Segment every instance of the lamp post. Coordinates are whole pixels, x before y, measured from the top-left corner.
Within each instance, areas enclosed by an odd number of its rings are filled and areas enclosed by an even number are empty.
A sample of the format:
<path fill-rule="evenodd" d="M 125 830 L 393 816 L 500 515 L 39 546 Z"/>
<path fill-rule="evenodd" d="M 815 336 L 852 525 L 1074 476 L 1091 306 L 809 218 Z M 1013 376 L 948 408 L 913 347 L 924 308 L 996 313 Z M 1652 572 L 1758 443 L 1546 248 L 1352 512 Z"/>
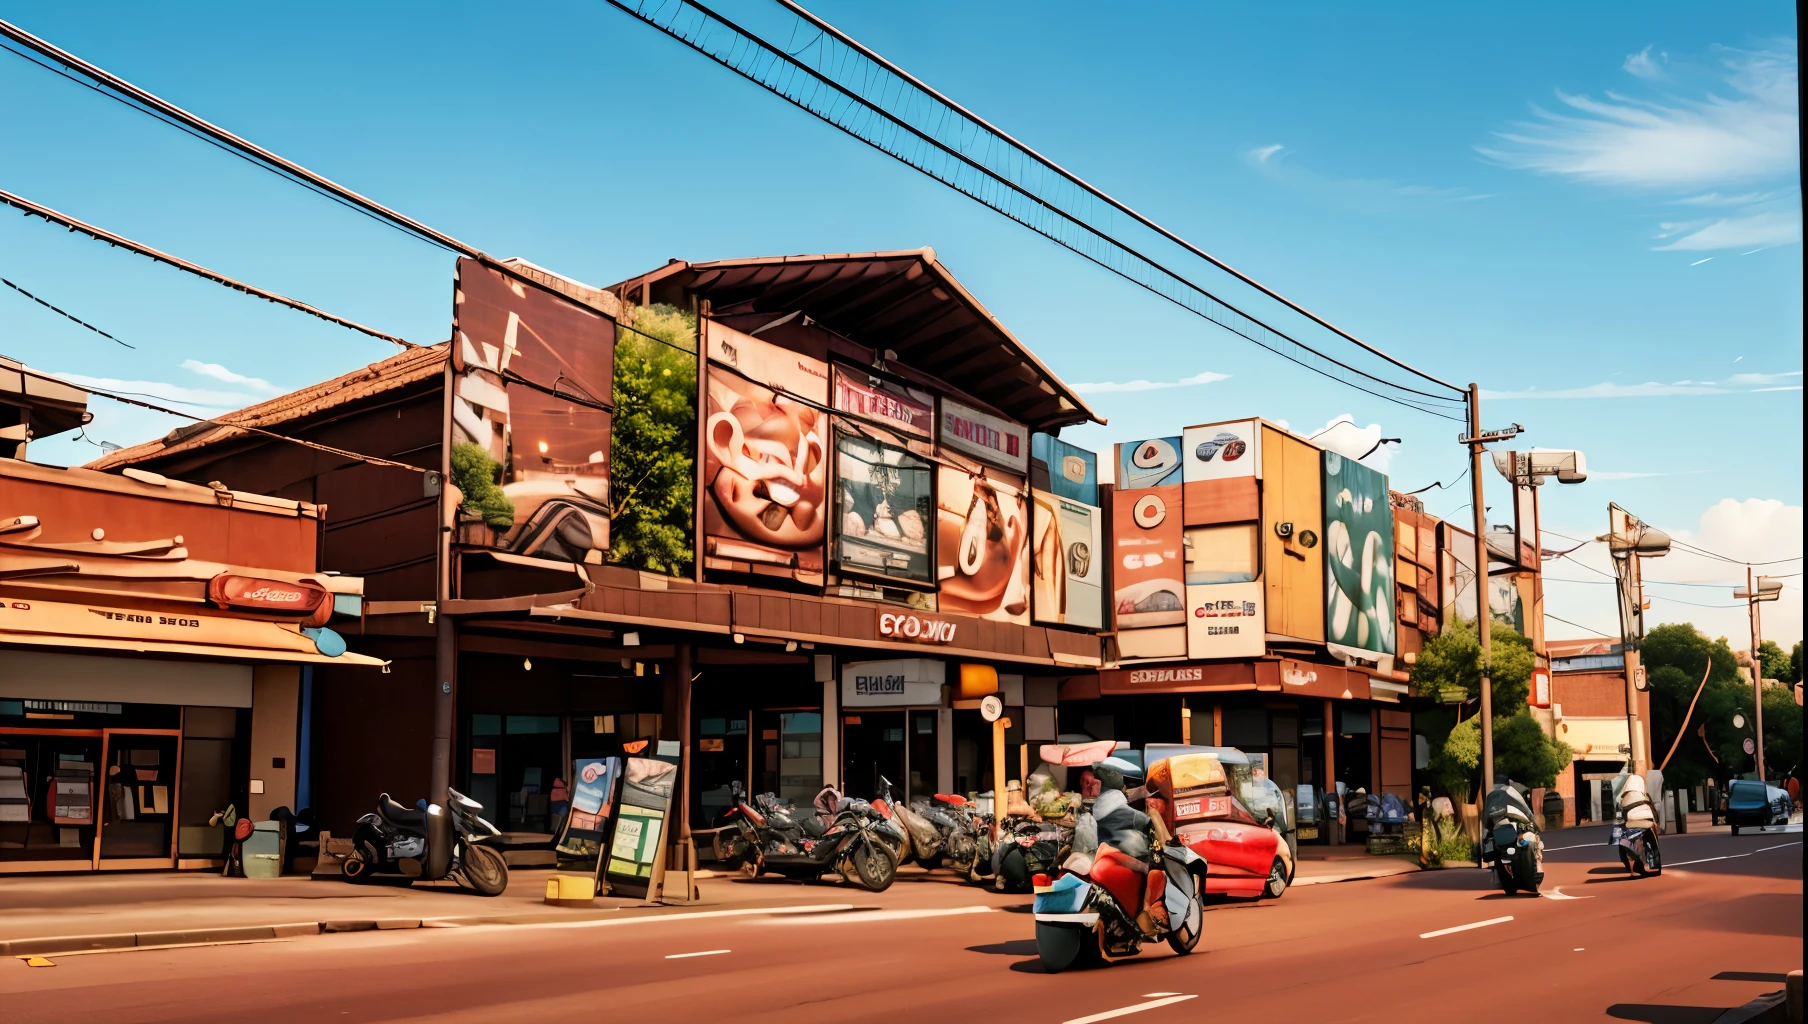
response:
<path fill-rule="evenodd" d="M 1597 539 L 1607 541 L 1614 565 L 1618 594 L 1624 665 L 1629 754 L 1633 771 L 1641 774 L 1650 768 L 1649 751 L 1638 724 L 1638 693 L 1647 687 L 1638 684 L 1644 673 L 1639 663 L 1639 650 L 1644 634 L 1641 558 L 1660 557 L 1670 552 L 1671 540 L 1668 534 L 1643 522 L 1616 504 L 1609 503 L 1610 528 L 1609 533 Z"/>
<path fill-rule="evenodd" d="M 1761 576 L 1754 578 L 1749 565 L 1747 569 L 1748 582 L 1746 588 L 1734 590 L 1734 598 L 1746 600 L 1750 625 L 1750 657 L 1754 696 L 1754 722 L 1755 764 L 1759 783 L 1766 782 L 1763 747 L 1762 692 L 1762 667 L 1759 650 L 1761 645 L 1759 602 L 1779 600 L 1782 589 L 1782 580 Z"/>

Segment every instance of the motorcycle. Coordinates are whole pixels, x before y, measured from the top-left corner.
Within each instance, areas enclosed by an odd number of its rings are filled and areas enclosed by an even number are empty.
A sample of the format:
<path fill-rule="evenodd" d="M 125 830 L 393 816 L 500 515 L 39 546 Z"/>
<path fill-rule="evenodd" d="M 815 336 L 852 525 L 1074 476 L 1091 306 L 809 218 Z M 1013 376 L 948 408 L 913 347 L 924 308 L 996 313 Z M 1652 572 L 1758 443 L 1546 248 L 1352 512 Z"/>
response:
<path fill-rule="evenodd" d="M 1172 835 L 1162 813 L 1148 815 L 1133 807 L 1149 795 L 1143 787 L 1125 791 L 1120 788 L 1103 794 L 1095 807 L 1101 841 L 1096 853 L 1075 853 L 1065 861 L 1057 878 L 1040 873 L 1033 879 L 1037 950 L 1043 970 L 1053 974 L 1098 958 L 1113 961 L 1137 955 L 1145 942 L 1165 940 L 1176 955 L 1189 955 L 1198 943 L 1203 923 L 1202 893 L 1208 869 L 1204 859 Z"/>
<path fill-rule="evenodd" d="M 1482 862 L 1492 864 L 1495 880 L 1506 895 L 1521 891 L 1536 894 L 1543 879 L 1542 863 L 1543 841 L 1523 787 L 1503 778 L 1484 799 L 1482 842 Z"/>
<path fill-rule="evenodd" d="M 836 812 L 832 822 L 823 827 L 819 816 L 790 817 L 784 809 L 769 805 L 763 810 L 746 801 L 740 802 L 733 820 L 741 833 L 744 869 L 752 878 L 771 871 L 787 878 L 814 881 L 830 871 L 874 893 L 890 887 L 899 864 L 883 828 L 885 819 L 865 801 L 848 801 L 835 795 Z M 818 797 L 819 809 L 825 795 L 834 791 L 827 788 Z"/>
<path fill-rule="evenodd" d="M 1661 873 L 1662 861 L 1658 843 L 1658 824 L 1645 780 L 1637 774 L 1628 774 L 1619 788 L 1617 801 L 1620 819 L 1613 831 L 1613 841 L 1622 863 L 1630 874 L 1640 876 Z"/>
<path fill-rule="evenodd" d="M 507 887 L 508 871 L 502 852 L 487 844 L 502 833 L 480 816 L 483 805 L 449 788 L 446 807 L 429 803 L 424 810 L 402 806 L 385 793 L 379 796 L 375 811 L 361 817 L 353 837 L 353 851 L 343 865 L 344 878 L 363 884 L 383 875 L 414 881 L 451 879 L 481 895 L 497 896 Z"/>
<path fill-rule="evenodd" d="M 1058 823 L 1018 818 L 1008 818 L 993 851 L 991 864 L 994 889 L 1000 892 L 1019 893 L 1032 891 L 1035 875 L 1054 873 L 1072 852 L 1073 828 Z"/>

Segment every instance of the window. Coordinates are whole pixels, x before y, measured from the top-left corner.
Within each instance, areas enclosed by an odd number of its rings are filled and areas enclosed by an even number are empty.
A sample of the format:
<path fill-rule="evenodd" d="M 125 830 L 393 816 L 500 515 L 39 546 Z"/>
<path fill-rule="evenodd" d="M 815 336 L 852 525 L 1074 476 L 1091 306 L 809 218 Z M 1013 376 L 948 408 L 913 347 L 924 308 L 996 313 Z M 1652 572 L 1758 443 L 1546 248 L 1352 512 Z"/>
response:
<path fill-rule="evenodd" d="M 1189 585 L 1240 582 L 1250 582 L 1256 580 L 1258 523 L 1237 524 L 1187 528 L 1184 535 L 1186 565 L 1185 582 Z"/>

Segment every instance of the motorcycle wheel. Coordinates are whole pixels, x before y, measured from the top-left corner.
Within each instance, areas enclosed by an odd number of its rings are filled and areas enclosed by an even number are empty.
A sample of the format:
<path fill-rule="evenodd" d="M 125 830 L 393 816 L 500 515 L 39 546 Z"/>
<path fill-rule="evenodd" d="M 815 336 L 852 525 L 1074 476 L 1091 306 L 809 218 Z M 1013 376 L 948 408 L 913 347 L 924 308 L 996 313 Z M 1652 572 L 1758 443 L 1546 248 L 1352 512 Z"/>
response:
<path fill-rule="evenodd" d="M 1515 856 L 1513 874 L 1517 887 L 1522 891 L 1537 895 L 1540 877 L 1537 869 L 1536 852 L 1532 847 L 1521 847 Z"/>
<path fill-rule="evenodd" d="M 1628 874 L 1635 874 L 1634 859 L 1633 855 L 1622 847 L 1619 851 L 1620 859 Z"/>
<path fill-rule="evenodd" d="M 1086 964 L 1091 958 L 1087 954 L 1097 954 L 1098 942 L 1094 930 L 1080 926 L 1038 922 L 1036 926 L 1036 941 L 1039 960 L 1044 972 L 1054 974 Z"/>
<path fill-rule="evenodd" d="M 712 838 L 711 847 L 714 860 L 732 869 L 740 867 L 743 859 L 736 851 L 736 838 L 730 837 L 727 833 L 718 831 Z"/>
<path fill-rule="evenodd" d="M 357 884 L 367 884 L 371 881 L 372 871 L 372 864 L 365 856 L 362 850 L 355 850 L 345 860 L 342 867 L 343 875 L 348 881 Z"/>
<path fill-rule="evenodd" d="M 1494 867 L 1495 878 L 1498 885 L 1502 890 L 1504 894 L 1513 895 L 1517 890 L 1510 870 L 1502 862 L 1497 862 Z"/>
<path fill-rule="evenodd" d="M 507 888 L 508 876 L 506 861 L 501 852 L 486 846 L 466 846 L 460 871 L 471 889 L 481 896 L 492 897 L 500 895 Z"/>
<path fill-rule="evenodd" d="M 1278 898 L 1283 895 L 1290 883 L 1290 878 L 1283 862 L 1280 858 L 1276 857 L 1273 862 L 1262 894 L 1267 898 Z"/>
<path fill-rule="evenodd" d="M 1202 932 L 1203 908 L 1199 893 L 1195 891 L 1190 899 L 1184 918 L 1168 935 L 1166 941 L 1176 955 L 1181 956 L 1190 954 L 1198 944 Z M 1195 885 L 1199 884 L 1196 878 Z"/>
<path fill-rule="evenodd" d="M 1661 850 L 1654 839 L 1647 848 L 1647 861 L 1651 874 L 1661 874 L 1662 866 Z"/>
<path fill-rule="evenodd" d="M 882 892 L 895 881 L 897 862 L 883 844 L 869 841 L 863 843 L 851 853 L 849 859 L 852 863 L 854 879 L 860 887 L 870 892 Z"/>

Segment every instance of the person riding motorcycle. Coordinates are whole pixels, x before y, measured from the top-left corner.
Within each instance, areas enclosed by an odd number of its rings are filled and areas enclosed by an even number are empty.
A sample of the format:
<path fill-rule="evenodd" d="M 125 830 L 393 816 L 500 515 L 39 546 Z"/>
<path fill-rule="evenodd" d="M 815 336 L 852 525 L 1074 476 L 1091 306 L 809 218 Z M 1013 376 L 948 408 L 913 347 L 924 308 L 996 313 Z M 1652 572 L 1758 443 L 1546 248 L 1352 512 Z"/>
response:
<path fill-rule="evenodd" d="M 1125 769 L 1138 770 L 1133 766 L 1114 757 L 1095 766 L 1092 771 L 1100 786 L 1100 794 L 1093 804 L 1091 815 L 1096 825 L 1099 849 L 1095 859 L 1106 857 L 1111 851 L 1121 855 L 1120 863 L 1146 878 L 1142 912 L 1146 914 L 1162 928 L 1167 928 L 1167 912 L 1162 900 L 1166 875 L 1160 868 L 1152 866 L 1153 847 L 1150 836 L 1153 823 L 1150 816 L 1132 805 L 1132 795 L 1126 788 Z M 1141 787 L 1137 787 L 1136 799 L 1142 797 Z"/>

